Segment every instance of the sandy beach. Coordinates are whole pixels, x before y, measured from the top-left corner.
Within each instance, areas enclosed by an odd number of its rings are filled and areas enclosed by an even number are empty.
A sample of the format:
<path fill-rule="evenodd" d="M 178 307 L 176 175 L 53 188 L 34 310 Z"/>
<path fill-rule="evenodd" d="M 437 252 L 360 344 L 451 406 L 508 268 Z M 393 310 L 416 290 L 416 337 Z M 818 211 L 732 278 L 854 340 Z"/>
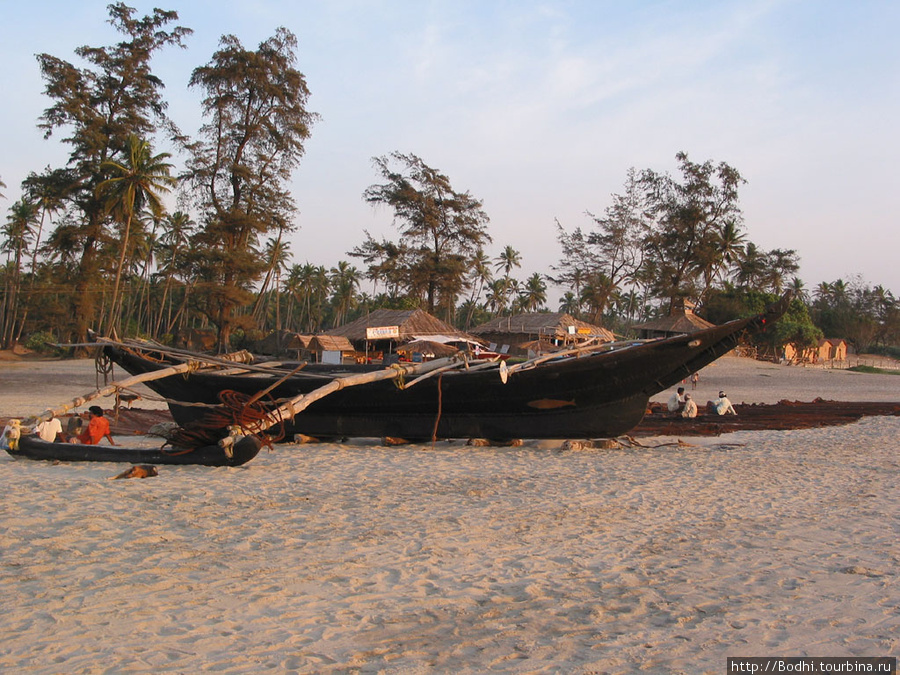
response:
<path fill-rule="evenodd" d="M 3 563 L 0 569 L 0 671 L 36 673 L 205 672 L 238 673 L 724 673 L 728 656 L 897 656 L 900 652 L 900 492 L 898 488 L 900 417 L 872 417 L 852 425 L 800 431 L 743 432 L 674 445 L 671 438 L 643 439 L 648 449 L 565 450 L 560 443 L 528 441 L 520 448 L 467 447 L 463 442 L 383 448 L 378 441 L 279 447 L 238 468 L 160 467 L 158 477 L 141 480 L 107 480 L 127 467 L 117 464 L 57 464 L 0 458 L 0 547 Z M 900 401 L 900 377 L 782 366 L 727 357 L 704 370 L 695 396 L 704 402 L 724 387 L 734 403 L 824 399 Z M 33 413 L 83 394 L 95 385 L 92 361 L 0 363 L 0 417 Z"/>

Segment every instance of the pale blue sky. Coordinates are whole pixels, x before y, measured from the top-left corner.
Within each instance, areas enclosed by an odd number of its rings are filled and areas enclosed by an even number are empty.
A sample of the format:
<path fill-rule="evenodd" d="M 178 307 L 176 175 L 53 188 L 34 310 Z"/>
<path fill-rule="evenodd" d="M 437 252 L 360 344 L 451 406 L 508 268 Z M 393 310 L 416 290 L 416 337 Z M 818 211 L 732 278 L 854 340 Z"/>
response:
<path fill-rule="evenodd" d="M 299 36 L 299 65 L 311 89 L 310 109 L 321 114 L 292 187 L 301 211 L 293 241 L 293 261 L 332 266 L 363 239 L 362 229 L 394 238 L 389 212 L 374 210 L 361 200 L 363 189 L 378 180 L 369 159 L 396 150 L 413 153 L 449 176 L 453 185 L 482 199 L 491 220 L 494 256 L 508 243 L 523 253 L 521 276 L 549 270 L 559 257 L 554 218 L 570 229 L 590 226 L 585 210 L 601 214 L 622 186 L 629 168 L 675 171 L 675 153 L 685 150 L 693 161 L 726 161 L 749 180 L 741 192 L 747 235 L 762 248 L 797 248 L 807 286 L 856 275 L 900 293 L 897 225 L 900 88 L 900 2 L 884 0 L 535 1 L 265 0 L 128 2 L 144 14 L 155 5 L 180 12 L 180 23 L 195 30 L 186 50 L 170 50 L 155 60 L 155 71 L 166 83 L 171 116 L 188 133 L 199 126 L 198 94 L 185 88 L 192 69 L 209 61 L 221 34 L 233 33 L 250 49 L 283 25 Z M 0 176 L 7 185 L 5 212 L 27 172 L 63 162 L 67 151 L 55 138 L 44 141 L 35 121 L 47 104 L 34 53 L 45 52 L 72 61 L 77 45 L 106 45 L 119 38 L 107 23 L 106 0 L 0 0 L 0 127 L 3 131 Z M 547 303 L 555 310 L 558 293 Z"/>

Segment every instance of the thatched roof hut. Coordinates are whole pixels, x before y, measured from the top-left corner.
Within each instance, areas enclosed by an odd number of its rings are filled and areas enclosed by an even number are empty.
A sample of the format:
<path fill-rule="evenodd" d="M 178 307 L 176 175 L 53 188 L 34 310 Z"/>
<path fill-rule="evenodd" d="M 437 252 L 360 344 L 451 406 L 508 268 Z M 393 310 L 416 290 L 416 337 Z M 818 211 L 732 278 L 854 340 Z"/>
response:
<path fill-rule="evenodd" d="M 472 336 L 455 328 L 420 309 L 402 310 L 378 309 L 346 325 L 327 331 L 327 335 L 344 337 L 353 343 L 358 351 L 394 353 L 399 345 L 415 340 L 426 340 L 443 343 L 478 342 Z"/>
<path fill-rule="evenodd" d="M 344 355 L 348 354 L 352 354 L 356 351 L 353 345 L 347 338 L 342 336 L 322 335 L 314 335 L 310 340 L 307 349 L 310 354 L 315 358 L 316 362 L 338 364 L 342 363 Z"/>
<path fill-rule="evenodd" d="M 416 336 L 443 335 L 465 335 L 448 324 L 420 309 L 402 310 L 379 309 L 371 312 L 350 323 L 327 331 L 326 335 L 344 336 L 352 342 L 363 341 L 367 339 L 367 329 L 396 327 L 399 336 L 399 340 L 410 339 Z"/>
<path fill-rule="evenodd" d="M 541 312 L 520 314 L 507 317 L 498 317 L 473 329 L 472 334 L 503 349 L 502 345 L 509 345 L 511 353 L 526 353 L 530 347 L 541 346 L 534 341 L 544 341 L 559 345 L 569 345 L 593 339 L 603 342 L 615 341 L 614 335 L 607 329 L 578 320 L 566 313 Z"/>
<path fill-rule="evenodd" d="M 648 339 L 693 333 L 710 327 L 714 325 L 694 313 L 694 305 L 688 301 L 674 306 L 669 315 L 652 321 L 633 326 L 639 333 L 639 338 Z"/>

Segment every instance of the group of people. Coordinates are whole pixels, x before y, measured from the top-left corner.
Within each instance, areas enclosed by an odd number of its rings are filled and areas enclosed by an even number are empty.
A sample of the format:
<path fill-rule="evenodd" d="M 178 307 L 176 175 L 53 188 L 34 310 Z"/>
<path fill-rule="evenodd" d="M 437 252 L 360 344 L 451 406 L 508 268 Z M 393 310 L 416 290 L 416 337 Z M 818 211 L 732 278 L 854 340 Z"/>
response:
<path fill-rule="evenodd" d="M 87 412 L 88 419 L 86 425 L 81 417 L 70 418 L 70 423 L 64 432 L 60 418 L 51 415 L 49 419 L 39 421 L 33 430 L 38 437 L 47 442 L 67 442 L 97 445 L 106 437 L 111 445 L 116 445 L 111 433 L 109 422 L 105 416 L 102 408 L 98 406 L 91 406 Z M 0 446 L 14 448 L 22 432 L 20 420 L 11 420 L 0 436 Z"/>
<path fill-rule="evenodd" d="M 684 387 L 678 387 L 667 402 L 667 408 L 670 413 L 677 414 L 685 418 L 692 418 L 696 417 L 699 411 L 696 403 L 690 394 L 685 392 Z M 730 414 L 737 415 L 733 405 L 728 398 L 724 391 L 719 391 L 717 400 L 708 402 L 707 406 L 715 413 L 719 415 L 723 415 Z M 694 381 L 692 376 L 692 384 Z"/>

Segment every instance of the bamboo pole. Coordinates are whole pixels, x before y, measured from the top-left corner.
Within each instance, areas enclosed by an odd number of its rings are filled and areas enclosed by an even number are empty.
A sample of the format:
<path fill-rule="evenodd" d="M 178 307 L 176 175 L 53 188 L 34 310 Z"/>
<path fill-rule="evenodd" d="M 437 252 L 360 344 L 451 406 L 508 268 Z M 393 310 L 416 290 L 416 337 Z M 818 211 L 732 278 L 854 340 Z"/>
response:
<path fill-rule="evenodd" d="M 226 358 L 221 358 L 210 361 L 201 355 L 196 359 L 161 369 L 129 377 L 123 380 L 116 381 L 97 389 L 82 396 L 77 397 L 55 408 L 48 409 L 39 415 L 34 417 L 35 420 L 47 420 L 54 416 L 60 416 L 75 408 L 79 407 L 92 400 L 117 393 L 122 390 L 142 383 L 164 378 L 173 375 L 202 369 L 219 367 L 226 364 L 230 366 L 239 367 L 236 363 Z M 122 344 L 101 338 L 100 344 Z"/>
<path fill-rule="evenodd" d="M 112 383 L 87 394 L 75 398 L 55 408 L 50 408 L 34 418 L 38 420 L 48 420 L 54 416 L 60 416 L 75 408 L 79 407 L 92 400 L 114 394 L 118 391 L 142 383 L 198 369 L 198 364 L 194 362 L 187 362 L 166 368 L 137 375 Z"/>

